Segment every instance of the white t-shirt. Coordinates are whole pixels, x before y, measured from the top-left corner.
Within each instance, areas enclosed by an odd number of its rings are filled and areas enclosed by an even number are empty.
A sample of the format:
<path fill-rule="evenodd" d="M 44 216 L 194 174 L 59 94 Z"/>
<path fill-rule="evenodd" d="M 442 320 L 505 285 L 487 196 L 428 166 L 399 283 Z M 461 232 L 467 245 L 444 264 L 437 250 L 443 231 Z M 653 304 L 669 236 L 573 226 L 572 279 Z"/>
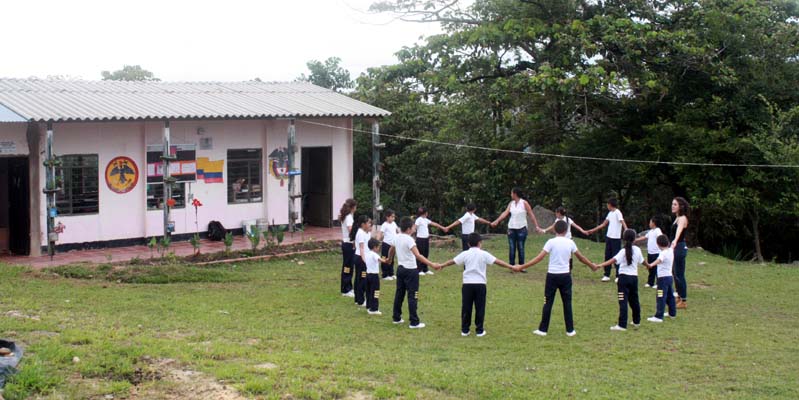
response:
<path fill-rule="evenodd" d="M 394 245 L 394 241 L 398 233 L 398 228 L 396 222 L 387 223 L 389 222 L 384 222 L 381 226 L 380 230 L 383 234 L 383 242 L 387 244 L 392 246 Z"/>
<path fill-rule="evenodd" d="M 624 219 L 622 214 L 620 210 L 616 209 L 617 210 L 610 211 L 605 219 L 610 222 L 608 224 L 606 237 L 613 239 L 620 239 L 622 231 L 622 222 Z"/>
<path fill-rule="evenodd" d="M 462 226 L 462 235 L 469 235 L 475 231 L 475 222 L 479 217 L 473 213 L 467 211 L 459 220 Z"/>
<path fill-rule="evenodd" d="M 648 231 L 646 235 L 647 241 L 647 248 L 648 254 L 652 255 L 655 254 L 659 254 L 660 250 L 657 244 L 657 237 L 663 234 L 660 228 L 655 228 Z"/>
<path fill-rule="evenodd" d="M 401 233 L 395 239 L 395 252 L 399 265 L 407 269 L 416 269 L 416 258 L 411 250 L 416 246 L 415 240 L 407 234 Z"/>
<path fill-rule="evenodd" d="M 354 223 L 354 218 L 352 214 L 348 214 L 345 219 L 341 224 L 342 236 L 342 241 L 345 243 L 351 243 L 350 237 L 350 231 Z"/>
<path fill-rule="evenodd" d="M 379 273 L 380 261 L 380 255 L 374 252 L 369 248 L 366 253 L 366 269 L 368 274 L 375 274 Z"/>
<path fill-rule="evenodd" d="M 657 265 L 657 274 L 658 278 L 663 277 L 667 277 L 672 276 L 672 269 L 674 258 L 673 250 L 670 247 L 665 250 L 661 250 L 657 260 L 661 260 L 661 263 Z"/>
<path fill-rule="evenodd" d="M 508 229 L 521 229 L 527 227 L 527 211 L 525 205 L 527 201 L 521 199 L 517 202 L 511 201 L 509 204 L 510 215 L 510 219 L 508 225 Z"/>
<path fill-rule="evenodd" d="M 456 264 L 464 266 L 463 279 L 463 284 L 487 284 L 486 270 L 488 265 L 492 264 L 496 261 L 496 257 L 478 247 L 472 247 L 468 250 L 460 253 L 454 259 Z"/>
<path fill-rule="evenodd" d="M 622 248 L 619 253 L 615 257 L 615 262 L 619 267 L 619 274 L 631 276 L 638 276 L 638 266 L 642 264 L 644 260 L 640 248 L 636 246 L 632 246 L 632 251 L 633 255 L 631 264 L 627 265 L 626 249 Z"/>
<path fill-rule="evenodd" d="M 429 238 L 429 230 L 428 226 L 431 222 L 430 220 L 424 217 L 419 217 L 415 220 L 416 230 L 416 237 L 422 239 Z"/>
<path fill-rule="evenodd" d="M 557 218 L 556 216 L 556 222 L 559 221 L 563 221 L 567 223 L 567 230 L 565 236 L 568 239 L 572 239 L 571 226 L 571 225 L 573 221 L 569 218 L 564 216 L 563 218 Z"/>
<path fill-rule="evenodd" d="M 549 262 L 548 273 L 557 274 L 569 273 L 569 262 L 572 256 L 572 254 L 578 250 L 576 245 L 573 241 L 562 236 L 558 236 L 547 241 L 543 249 L 545 251 L 549 254 Z"/>
<path fill-rule="evenodd" d="M 356 235 L 354 244 L 355 246 L 355 254 L 361 256 L 360 245 L 363 244 L 364 248 L 368 250 L 368 242 L 371 237 L 369 233 L 362 230 L 362 229 L 358 228 L 358 231 Z"/>

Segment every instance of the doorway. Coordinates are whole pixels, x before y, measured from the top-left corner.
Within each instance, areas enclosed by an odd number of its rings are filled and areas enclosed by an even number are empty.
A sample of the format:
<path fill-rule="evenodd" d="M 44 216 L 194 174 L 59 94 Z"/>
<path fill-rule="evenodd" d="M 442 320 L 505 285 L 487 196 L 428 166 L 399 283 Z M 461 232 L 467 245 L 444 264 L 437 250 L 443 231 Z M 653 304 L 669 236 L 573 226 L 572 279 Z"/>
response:
<path fill-rule="evenodd" d="M 30 219 L 29 166 L 27 157 L 15 157 L 13 158 L 0 158 L 0 253 L 9 252 L 16 255 L 30 255 Z"/>
<path fill-rule="evenodd" d="M 331 227 L 333 218 L 332 211 L 332 147 L 303 147 L 301 155 L 302 173 L 302 208 L 303 222 L 312 226 Z"/>

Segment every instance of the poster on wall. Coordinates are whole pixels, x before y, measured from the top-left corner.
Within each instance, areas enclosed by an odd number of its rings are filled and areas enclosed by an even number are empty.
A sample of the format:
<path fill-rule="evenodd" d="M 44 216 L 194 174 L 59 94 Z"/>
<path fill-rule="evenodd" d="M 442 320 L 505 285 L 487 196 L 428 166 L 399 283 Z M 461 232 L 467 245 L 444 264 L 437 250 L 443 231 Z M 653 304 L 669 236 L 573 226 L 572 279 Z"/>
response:
<path fill-rule="evenodd" d="M 170 162 L 170 175 L 179 182 L 194 182 L 196 179 L 197 168 L 196 153 L 196 145 L 192 144 L 185 145 L 172 145 L 169 153 L 177 158 Z M 159 183 L 163 182 L 163 163 L 161 159 L 163 152 L 163 146 L 159 145 L 151 145 L 147 147 L 147 183 Z"/>
<path fill-rule="evenodd" d="M 197 160 L 197 165 L 196 180 L 201 180 L 207 184 L 212 183 L 223 183 L 223 176 L 224 160 L 211 160 L 206 157 L 199 157 Z"/>
<path fill-rule="evenodd" d="M 130 192 L 137 184 L 139 176 L 139 170 L 136 164 L 131 158 L 121 156 L 112 159 L 108 164 L 105 171 L 105 177 L 108 188 L 115 193 L 122 194 Z"/>
<path fill-rule="evenodd" d="M 268 166 L 269 174 L 280 181 L 280 186 L 284 186 L 284 182 L 287 176 L 288 170 L 288 154 L 285 147 L 278 147 L 269 154 L 268 159 L 269 163 Z"/>

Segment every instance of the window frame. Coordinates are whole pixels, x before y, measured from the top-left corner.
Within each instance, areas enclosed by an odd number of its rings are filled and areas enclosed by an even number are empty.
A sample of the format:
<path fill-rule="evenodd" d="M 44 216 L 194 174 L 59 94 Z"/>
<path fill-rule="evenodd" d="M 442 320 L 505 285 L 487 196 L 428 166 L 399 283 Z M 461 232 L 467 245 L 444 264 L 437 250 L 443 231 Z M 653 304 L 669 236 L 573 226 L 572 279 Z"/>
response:
<path fill-rule="evenodd" d="M 231 205 L 244 204 L 252 204 L 263 203 L 265 186 L 264 181 L 264 157 L 262 148 L 246 148 L 240 149 L 227 149 L 226 165 L 227 179 L 226 192 L 227 200 L 227 204 Z M 260 195 L 257 200 L 253 199 L 253 191 L 249 187 L 246 193 L 246 201 L 238 201 L 236 194 L 241 192 L 235 192 L 233 188 L 235 184 L 233 177 L 231 175 L 231 163 L 246 163 L 247 171 L 247 176 L 246 180 L 251 181 L 253 176 L 253 168 L 258 175 L 258 183 L 253 185 L 260 185 Z M 248 152 L 257 153 L 258 156 L 247 157 L 235 156 L 235 152 Z"/>
<path fill-rule="evenodd" d="M 174 210 L 181 210 L 186 209 L 187 203 L 187 199 L 186 184 L 189 182 L 178 182 L 173 184 L 173 197 L 174 199 L 175 190 L 178 186 L 182 186 L 183 193 L 182 194 L 183 202 L 182 206 L 177 205 L 169 209 Z M 152 183 L 146 183 L 145 192 L 145 205 L 147 211 L 163 211 L 163 207 L 161 208 L 150 208 L 149 190 L 151 186 L 159 186 L 163 188 L 164 183 L 160 182 L 154 182 Z M 163 199 L 163 192 L 162 197 Z"/>
<path fill-rule="evenodd" d="M 95 215 L 99 214 L 100 210 L 100 173 L 99 154 L 92 153 L 86 154 L 65 154 L 57 157 L 60 163 L 55 172 L 57 178 L 60 178 L 61 184 L 60 190 L 55 194 L 55 204 L 58 216 L 72 216 Z M 84 190 L 86 187 L 86 178 L 92 174 L 87 174 L 86 169 L 90 170 L 95 168 L 96 185 L 95 189 L 96 203 L 96 207 L 94 210 L 85 212 L 75 212 L 75 196 L 73 192 L 74 185 L 72 183 L 72 170 L 79 170 L 82 178 L 81 182 Z M 64 161 L 66 157 L 77 158 L 94 158 L 94 165 L 70 165 Z M 69 207 L 68 212 L 64 207 L 64 203 Z M 67 176 L 69 176 L 70 181 L 68 186 Z"/>

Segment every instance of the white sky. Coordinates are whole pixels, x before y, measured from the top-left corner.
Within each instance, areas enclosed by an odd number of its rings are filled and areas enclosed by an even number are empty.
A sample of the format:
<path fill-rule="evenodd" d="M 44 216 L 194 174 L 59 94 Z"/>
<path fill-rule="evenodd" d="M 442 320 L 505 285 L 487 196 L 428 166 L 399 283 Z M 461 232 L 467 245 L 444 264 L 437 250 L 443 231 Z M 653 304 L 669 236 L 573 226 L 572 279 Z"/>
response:
<path fill-rule="evenodd" d="M 439 25 L 393 21 L 389 15 L 373 15 L 365 12 L 374 0 L 264 0 L 260 1 L 150 0 L 119 1 L 115 0 L 5 0 L 0 7 L 0 36 L 3 42 L 0 77 L 28 78 L 32 76 L 67 75 L 71 77 L 93 80 L 100 79 L 101 70 L 118 70 L 125 64 L 139 64 L 163 80 L 208 81 L 232 81 L 259 78 L 270 81 L 292 80 L 308 70 L 304 64 L 311 59 L 321 60 L 337 55 L 354 78 L 369 67 L 396 63 L 394 53 L 419 41 L 420 37 L 440 33 Z"/>

